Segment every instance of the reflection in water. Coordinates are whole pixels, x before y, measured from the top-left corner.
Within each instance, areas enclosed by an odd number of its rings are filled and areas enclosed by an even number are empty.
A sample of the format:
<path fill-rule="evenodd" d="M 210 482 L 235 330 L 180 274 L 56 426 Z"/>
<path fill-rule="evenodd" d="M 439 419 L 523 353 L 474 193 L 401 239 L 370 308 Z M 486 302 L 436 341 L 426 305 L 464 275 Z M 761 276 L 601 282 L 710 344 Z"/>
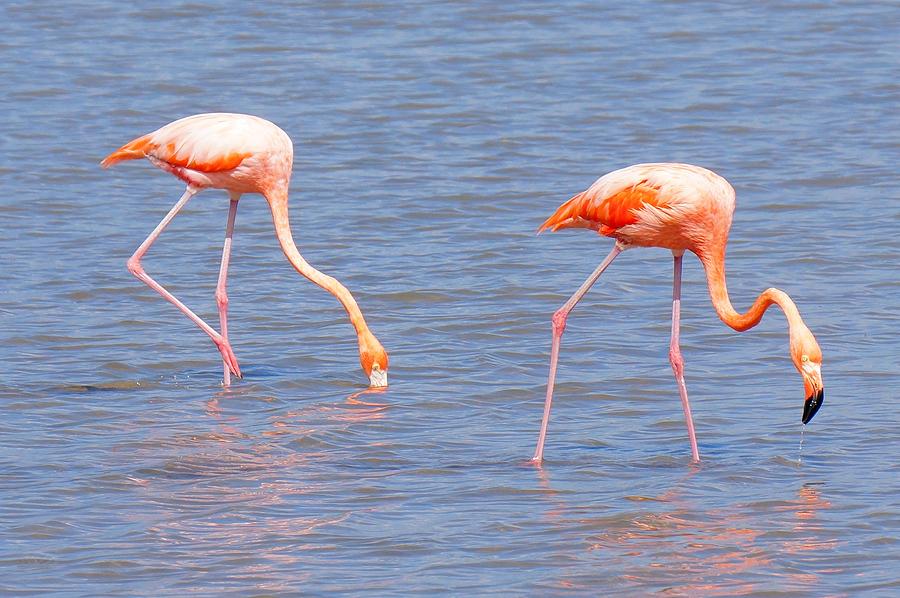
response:
<path fill-rule="evenodd" d="M 346 453 L 330 450 L 285 450 L 285 436 L 296 435 L 296 442 L 307 442 L 309 436 L 348 433 L 354 424 L 383 418 L 389 405 L 372 399 L 385 389 L 369 389 L 352 394 L 339 404 L 312 404 L 272 416 L 266 429 L 252 433 L 238 429 L 244 419 L 226 414 L 228 401 L 240 393 L 225 388 L 205 402 L 205 413 L 218 422 L 215 431 L 184 438 L 170 438 L 160 443 L 176 452 L 161 467 L 144 471 L 139 483 L 149 509 L 140 516 L 146 523 L 146 533 L 165 550 L 176 552 L 180 563 L 189 570 L 228 568 L 227 578 L 234 580 L 254 580 L 257 590 L 276 591 L 282 589 L 275 580 L 291 579 L 292 584 L 304 579 L 296 574 L 308 560 L 307 550 L 326 550 L 321 529 L 339 526 L 352 517 L 375 510 L 370 507 L 359 508 L 346 499 L 323 500 L 323 496 L 339 496 L 342 478 L 334 473 L 335 461 Z M 191 546 L 190 555 L 181 548 Z"/>
<path fill-rule="evenodd" d="M 352 424 L 384 418 L 384 412 L 391 406 L 387 403 L 360 399 L 364 396 L 382 394 L 387 390 L 383 388 L 368 388 L 349 395 L 343 404 L 329 404 L 317 403 L 278 415 L 271 420 L 272 429 L 261 432 L 263 436 L 274 436 L 293 433 L 309 434 L 316 430 L 308 426 L 314 421 L 330 428 L 335 424 Z M 206 402 L 205 411 L 208 416 L 218 419 L 223 433 L 240 435 L 239 431 L 225 422 L 239 423 L 240 418 L 236 416 L 223 416 L 220 400 L 235 393 L 230 389 L 222 389 Z"/>
<path fill-rule="evenodd" d="M 822 539 L 825 527 L 817 518 L 821 511 L 830 508 L 831 503 L 822 497 L 819 485 L 807 483 L 798 490 L 797 499 L 773 506 L 769 504 L 737 504 L 727 508 L 704 510 L 682 495 L 683 483 L 698 471 L 691 471 L 678 485 L 656 497 L 630 496 L 627 500 L 654 506 L 665 505 L 663 512 L 624 513 L 619 509 L 614 516 L 607 512 L 598 517 L 565 517 L 570 511 L 564 500 L 565 494 L 552 489 L 546 468 L 537 468 L 539 482 L 551 504 L 543 515 L 561 528 L 603 528 L 602 532 L 587 537 L 588 551 L 597 553 L 606 565 L 621 565 L 621 581 L 636 588 L 665 587 L 668 594 L 696 596 L 741 596 L 771 589 L 773 572 L 783 567 L 780 557 L 814 551 L 818 554 L 838 546 L 837 539 Z M 816 588 L 824 571 L 792 562 L 774 586 L 786 590 L 808 590 Z M 577 580 L 564 578 L 557 581 L 558 587 L 590 589 L 588 585 L 580 586 Z M 759 522 L 771 520 L 774 526 L 764 527 Z"/>
<path fill-rule="evenodd" d="M 316 430 L 316 423 L 332 432 L 348 430 L 349 425 L 383 418 L 390 404 L 363 400 L 359 397 L 381 394 L 387 391 L 383 388 L 369 388 L 349 395 L 344 403 L 334 404 L 325 404 L 319 403 L 308 406 L 279 415 L 272 420 L 273 429 L 262 433 L 265 436 L 274 436 L 288 434 L 313 434 Z M 334 430 L 337 425 L 339 430 Z"/>
<path fill-rule="evenodd" d="M 773 559 L 781 551 L 773 549 L 770 534 L 782 535 L 785 530 L 759 529 L 760 515 L 752 512 L 759 507 L 744 505 L 701 512 L 674 492 L 660 498 L 676 507 L 668 512 L 638 516 L 632 522 L 632 529 L 603 535 L 594 541 L 590 550 L 604 550 L 646 559 L 636 573 L 627 577 L 636 583 L 659 582 L 661 574 L 679 584 L 681 593 L 696 596 L 747 595 L 760 590 L 754 579 L 757 575 L 764 579 L 772 573 Z M 820 498 L 818 490 L 813 486 L 805 485 L 799 491 L 797 500 L 775 507 L 776 511 L 793 513 L 794 521 L 789 538 L 781 543 L 781 550 L 791 552 L 819 547 L 818 534 L 824 529 L 815 522 L 817 510 L 828 508 L 829 503 Z M 778 584 L 785 588 L 814 588 L 819 578 L 814 571 L 790 570 Z"/>
<path fill-rule="evenodd" d="M 796 523 L 793 529 L 796 537 L 785 543 L 784 548 L 788 553 L 796 553 L 814 550 L 826 550 L 834 548 L 839 544 L 836 539 L 825 539 L 820 536 L 825 530 L 824 526 L 816 520 L 819 511 L 825 510 L 831 507 L 831 502 L 821 497 L 818 485 L 810 484 L 804 484 L 799 493 L 800 500 L 796 503 L 781 508 L 793 511 L 796 519 Z"/>

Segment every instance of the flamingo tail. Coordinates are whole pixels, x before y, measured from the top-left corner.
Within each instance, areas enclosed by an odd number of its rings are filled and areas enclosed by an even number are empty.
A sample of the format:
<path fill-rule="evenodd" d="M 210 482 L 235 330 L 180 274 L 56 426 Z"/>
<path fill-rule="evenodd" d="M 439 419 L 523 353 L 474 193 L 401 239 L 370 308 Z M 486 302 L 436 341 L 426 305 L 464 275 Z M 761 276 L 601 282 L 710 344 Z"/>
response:
<path fill-rule="evenodd" d="M 585 192 L 576 195 L 565 202 L 537 229 L 538 234 L 546 230 L 553 232 L 570 224 L 581 221 L 586 215 L 585 211 L 587 200 Z"/>
<path fill-rule="evenodd" d="M 103 168 L 107 168 L 119 162 L 127 160 L 141 159 L 147 157 L 147 151 L 151 144 L 149 135 L 145 135 L 126 144 L 110 154 L 99 163 Z"/>

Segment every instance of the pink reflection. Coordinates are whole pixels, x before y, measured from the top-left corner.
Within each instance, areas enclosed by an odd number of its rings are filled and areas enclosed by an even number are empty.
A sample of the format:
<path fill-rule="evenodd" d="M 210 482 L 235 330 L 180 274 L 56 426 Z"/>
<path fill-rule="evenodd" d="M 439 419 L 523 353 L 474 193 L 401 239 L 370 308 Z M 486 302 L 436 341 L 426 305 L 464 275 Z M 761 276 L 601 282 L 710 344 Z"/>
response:
<path fill-rule="evenodd" d="M 798 504 L 785 507 L 793 510 L 797 521 L 793 529 L 799 538 L 785 543 L 785 551 L 794 554 L 815 550 L 829 550 L 835 548 L 838 544 L 837 539 L 822 539 L 821 534 L 824 530 L 823 526 L 816 521 L 818 512 L 832 507 L 830 501 L 822 498 L 819 490 L 816 486 L 806 485 L 799 490 L 800 500 Z"/>
<path fill-rule="evenodd" d="M 834 571 L 813 568 L 797 572 L 796 567 L 785 567 L 778 555 L 835 549 L 838 543 L 834 538 L 823 539 L 824 528 L 818 520 L 821 512 L 831 506 L 815 485 L 805 485 L 799 489 L 795 499 L 774 507 L 761 507 L 791 514 L 793 523 L 786 526 L 783 540 L 772 539 L 779 530 L 760 525 L 760 507 L 738 504 L 721 509 L 702 511 L 690 500 L 684 497 L 679 485 L 655 497 L 625 497 L 637 503 L 663 504 L 662 512 L 644 512 L 630 517 L 626 511 L 596 516 L 577 516 L 584 508 L 574 509 L 565 503 L 565 495 L 552 489 L 547 469 L 537 468 L 538 483 L 546 492 L 544 499 L 548 504 L 543 516 L 570 534 L 572 529 L 598 529 L 602 531 L 586 537 L 588 552 L 594 552 L 607 564 L 620 564 L 624 590 L 667 585 L 666 594 L 690 596 L 744 596 L 771 588 L 769 580 L 762 588 L 757 580 L 779 575 L 779 585 L 785 588 L 811 590 L 816 588 L 821 575 Z M 580 584 L 578 580 L 564 578 L 557 581 L 559 588 L 591 591 L 591 586 Z"/>
<path fill-rule="evenodd" d="M 323 432 L 341 434 L 359 423 L 385 418 L 389 404 L 380 400 L 385 389 L 366 389 L 336 403 L 307 404 L 270 418 L 264 430 L 248 431 L 247 420 L 229 404 L 240 396 L 233 390 L 221 390 L 204 403 L 205 414 L 214 421 L 213 429 L 165 436 L 146 448 L 157 465 L 132 483 L 140 490 L 146 509 L 138 516 L 146 525 L 146 532 L 163 546 L 192 547 L 191 565 L 204 569 L 222 568 L 227 563 L 225 577 L 254 579 L 254 589 L 275 593 L 304 579 L 302 563 L 308 561 L 307 550 L 324 551 L 338 547 L 329 545 L 329 532 L 339 541 L 341 526 L 349 519 L 377 509 L 342 506 L 339 496 L 342 492 L 342 478 L 329 463 L 343 458 L 346 453 L 321 447 L 320 439 L 299 448 L 295 442 L 308 443 L 308 436 Z"/>
<path fill-rule="evenodd" d="M 273 419 L 272 430 L 263 432 L 263 436 L 278 436 L 289 434 L 311 435 L 318 431 L 315 422 L 323 428 L 333 430 L 336 425 L 345 430 L 352 424 L 383 419 L 390 404 L 361 398 L 368 395 L 378 395 L 386 392 L 385 388 L 369 388 L 352 394 L 342 403 L 318 403 L 290 411 Z"/>

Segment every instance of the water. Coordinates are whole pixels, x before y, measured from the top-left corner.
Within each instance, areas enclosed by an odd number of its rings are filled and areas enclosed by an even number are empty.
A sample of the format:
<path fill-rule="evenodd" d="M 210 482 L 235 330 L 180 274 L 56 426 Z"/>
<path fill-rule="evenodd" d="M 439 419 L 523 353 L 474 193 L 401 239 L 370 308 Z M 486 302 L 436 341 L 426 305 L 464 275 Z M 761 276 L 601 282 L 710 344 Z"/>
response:
<path fill-rule="evenodd" d="M 893 3 L 724 4 L 631 2 L 618 7 L 579 3 L 243 3 L 89 3 L 2 5 L 2 267 L 0 271 L 0 595 L 137 595 L 427 594 L 524 595 L 892 595 L 900 591 L 900 470 L 897 463 L 898 311 L 898 13 Z M 125 260 L 180 196 L 181 183 L 141 162 L 102 172 L 96 162 L 125 141 L 184 115 L 219 110 L 250 112 L 274 120 L 292 136 L 296 150 L 292 211 L 295 238 L 308 261 L 348 284 L 392 358 L 390 390 L 364 395 L 351 329 L 334 299 L 296 275 L 278 250 L 264 202 L 248 195 L 238 213 L 230 280 L 231 338 L 247 379 L 224 391 L 218 354 L 205 336 L 125 270 Z M 535 237 L 535 228 L 560 203 L 615 167 L 659 159 L 710 166 L 734 183 L 739 197 L 728 257 L 729 290 L 741 310 L 768 285 L 792 294 L 825 352 L 826 403 L 807 430 L 802 465 L 797 460 L 803 384 L 789 362 L 784 317 L 773 310 L 755 330 L 738 335 L 715 319 L 695 257 L 685 260 L 681 341 L 703 463 L 693 466 L 667 353 L 672 259 L 664 250 L 627 251 L 576 309 L 566 331 L 544 468 L 528 466 L 540 422 L 550 342 L 549 316 L 608 253 L 611 243 L 582 230 Z M 208 319 L 216 320 L 213 295 L 228 205 L 225 194 L 211 191 L 196 197 L 146 257 L 146 269 Z"/>

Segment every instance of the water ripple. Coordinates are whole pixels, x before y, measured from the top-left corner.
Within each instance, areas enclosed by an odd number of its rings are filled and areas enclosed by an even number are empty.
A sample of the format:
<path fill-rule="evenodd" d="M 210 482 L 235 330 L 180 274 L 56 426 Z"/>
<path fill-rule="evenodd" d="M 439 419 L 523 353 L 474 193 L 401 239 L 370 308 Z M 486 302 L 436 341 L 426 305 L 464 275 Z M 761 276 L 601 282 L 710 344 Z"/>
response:
<path fill-rule="evenodd" d="M 608 6 L 572 1 L 548 5 L 414 2 L 401 5 L 356 1 L 315 5 L 277 2 L 262 6 L 202 2 L 9 6 L 2 43 L 5 117 L 0 166 L 4 183 L 0 317 L 4 372 L 0 388 L 0 595 L 454 594 L 890 595 L 897 592 L 898 447 L 891 389 L 897 387 L 897 185 L 895 11 L 889 3 L 710 6 L 646 2 Z M 222 390 L 220 356 L 207 338 L 125 270 L 125 261 L 181 194 L 181 183 L 141 162 L 103 172 L 96 164 L 110 150 L 179 116 L 219 110 L 256 113 L 280 124 L 296 143 L 291 212 L 295 236 L 307 260 L 352 288 L 373 329 L 391 353 L 391 388 L 365 394 L 352 330 L 336 300 L 296 275 L 280 253 L 264 201 L 248 196 L 241 204 L 229 277 L 230 335 L 246 379 Z M 658 159 L 704 164 L 725 175 L 739 192 L 728 257 L 729 289 L 739 310 L 773 284 L 790 293 L 822 345 L 828 402 L 801 438 L 802 384 L 789 362 L 784 317 L 772 312 L 754 330 L 737 335 L 716 319 L 697 260 L 685 260 L 682 343 L 703 463 L 691 466 L 678 396 L 667 360 L 672 257 L 660 249 L 625 253 L 582 301 L 568 322 L 544 467 L 529 464 L 541 415 L 553 313 L 607 253 L 610 242 L 580 230 L 536 237 L 535 229 L 558 205 L 613 168 Z M 214 292 L 228 203 L 225 193 L 206 190 L 179 215 L 144 260 L 147 270 L 210 322 L 217 322 Z"/>

